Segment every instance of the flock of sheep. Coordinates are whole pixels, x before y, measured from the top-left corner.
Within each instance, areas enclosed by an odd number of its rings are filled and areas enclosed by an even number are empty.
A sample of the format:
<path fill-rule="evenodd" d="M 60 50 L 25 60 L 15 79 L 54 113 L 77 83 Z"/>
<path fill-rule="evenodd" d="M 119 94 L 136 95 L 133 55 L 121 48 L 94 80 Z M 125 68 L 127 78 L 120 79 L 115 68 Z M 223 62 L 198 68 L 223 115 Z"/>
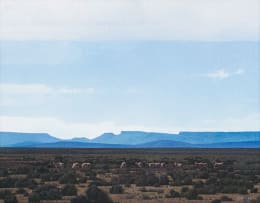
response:
<path fill-rule="evenodd" d="M 168 166 L 165 162 L 144 162 L 138 161 L 140 162 L 135 162 L 135 164 L 138 168 L 142 168 L 146 167 L 151 168 L 164 168 Z M 91 167 L 91 163 L 87 162 L 81 163 L 77 162 L 73 162 L 71 166 L 72 169 L 78 169 L 82 168 L 83 169 L 87 169 Z M 200 168 L 206 168 L 208 167 L 208 163 L 204 162 L 195 162 L 194 165 L 195 167 Z M 55 168 L 64 168 L 64 163 L 62 162 L 58 162 L 54 163 Z M 175 167 L 180 168 L 184 165 L 183 164 L 179 162 L 174 162 L 171 166 Z M 224 164 L 224 162 L 214 162 L 214 168 L 222 167 Z M 127 163 L 128 162 L 124 161 L 120 164 L 120 168 L 127 168 Z"/>

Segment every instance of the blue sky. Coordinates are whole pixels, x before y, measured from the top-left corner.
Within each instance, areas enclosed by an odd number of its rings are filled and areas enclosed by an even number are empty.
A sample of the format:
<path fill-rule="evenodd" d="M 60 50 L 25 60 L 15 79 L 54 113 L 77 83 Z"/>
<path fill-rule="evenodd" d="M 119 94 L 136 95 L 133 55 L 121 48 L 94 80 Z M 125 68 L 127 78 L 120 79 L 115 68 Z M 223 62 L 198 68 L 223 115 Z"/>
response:
<path fill-rule="evenodd" d="M 1 61 L 0 129 L 5 131 L 48 132 L 56 136 L 66 138 L 77 136 L 94 137 L 104 132 L 119 132 L 123 130 L 137 130 L 171 132 L 177 132 L 182 130 L 223 131 L 260 130 L 260 67 L 259 56 L 260 52 L 259 29 L 259 23 L 255 17 L 260 14 L 253 8 L 260 5 L 255 0 L 245 6 L 242 1 L 221 1 L 217 4 L 212 1 L 200 0 L 201 4 L 196 5 L 188 1 L 184 4 L 177 1 L 165 1 L 164 6 L 142 0 L 138 3 L 111 1 L 110 7 L 104 8 L 105 2 L 100 0 L 98 6 L 91 0 L 87 1 L 93 12 L 85 15 L 80 6 L 85 5 L 84 1 L 77 1 L 79 5 L 67 0 L 67 4 L 57 8 L 58 0 L 51 1 L 48 5 L 41 1 L 37 5 L 30 0 L 26 0 L 25 4 L 32 5 L 31 9 L 22 6 L 20 0 L 15 0 L 12 5 L 5 0 L 2 9 L 3 16 L 0 51 Z M 216 11 L 222 12 L 225 18 L 213 15 L 211 11 L 213 4 Z M 94 9 L 103 9 L 104 16 L 100 17 Z M 237 9 L 232 14 L 227 11 L 237 4 Z M 136 15 L 129 20 L 124 12 Z M 43 15 L 44 11 L 52 11 L 51 16 Z M 188 16 L 176 11 L 181 8 Z M 118 15 L 112 14 L 114 10 L 118 11 Z M 29 13 L 27 17 L 22 16 L 25 12 Z M 64 23 L 67 18 L 72 21 Z M 11 9 L 18 12 L 7 12 Z M 251 13 L 246 10 L 252 8 Z M 174 20 L 168 19 L 175 16 Z"/>

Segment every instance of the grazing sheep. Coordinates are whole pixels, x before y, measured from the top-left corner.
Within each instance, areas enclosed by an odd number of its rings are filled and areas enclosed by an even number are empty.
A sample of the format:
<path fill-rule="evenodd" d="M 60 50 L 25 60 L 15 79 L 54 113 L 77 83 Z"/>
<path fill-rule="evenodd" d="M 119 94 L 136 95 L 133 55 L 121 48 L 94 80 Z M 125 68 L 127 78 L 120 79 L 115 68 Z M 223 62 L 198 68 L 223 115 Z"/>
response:
<path fill-rule="evenodd" d="M 126 163 L 127 162 L 123 161 L 120 166 L 121 170 L 123 168 L 126 168 Z"/>
<path fill-rule="evenodd" d="M 143 167 L 143 163 L 141 162 L 137 162 L 135 163 L 137 167 L 142 168 Z"/>
<path fill-rule="evenodd" d="M 218 168 L 223 166 L 224 164 L 224 162 L 215 162 L 214 164 L 214 168 Z"/>
<path fill-rule="evenodd" d="M 78 162 L 76 162 L 72 164 L 72 169 L 78 169 L 80 166 Z"/>
<path fill-rule="evenodd" d="M 166 167 L 166 165 L 163 161 L 162 163 L 161 161 L 160 166 L 162 168 Z"/>
<path fill-rule="evenodd" d="M 208 164 L 204 162 L 195 162 L 195 166 L 199 168 L 204 168 L 208 167 Z"/>
<path fill-rule="evenodd" d="M 179 168 L 183 166 L 183 164 L 179 162 L 174 162 L 174 166 Z"/>
<path fill-rule="evenodd" d="M 84 168 L 85 169 L 90 167 L 91 165 L 91 163 L 90 163 L 86 162 L 88 163 L 83 163 L 81 164 L 81 168 Z"/>

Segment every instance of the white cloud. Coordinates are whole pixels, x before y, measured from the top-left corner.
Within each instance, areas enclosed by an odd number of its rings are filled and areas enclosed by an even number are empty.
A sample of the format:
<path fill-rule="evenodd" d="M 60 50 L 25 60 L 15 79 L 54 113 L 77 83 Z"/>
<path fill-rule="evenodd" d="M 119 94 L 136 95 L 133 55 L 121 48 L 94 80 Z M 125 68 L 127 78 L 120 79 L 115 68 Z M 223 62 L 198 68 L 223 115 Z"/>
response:
<path fill-rule="evenodd" d="M 226 79 L 233 76 L 238 75 L 243 75 L 245 73 L 244 69 L 238 69 L 233 72 L 230 72 L 224 69 L 219 69 L 210 73 L 206 74 L 207 77 L 215 79 L 219 79 L 221 80 Z"/>
<path fill-rule="evenodd" d="M 217 70 L 211 73 L 210 73 L 206 75 L 210 78 L 220 79 L 224 79 L 230 77 L 230 73 L 229 73 L 223 69 L 218 69 L 220 70 Z"/>
<path fill-rule="evenodd" d="M 42 84 L 0 84 L 0 90 L 1 94 L 49 94 L 53 92 L 53 88 L 50 87 L 46 85 Z"/>
<path fill-rule="evenodd" d="M 94 88 L 83 88 L 85 89 L 81 88 L 62 88 L 57 90 L 59 91 L 57 92 L 60 92 L 64 94 L 93 94 L 95 92 Z"/>
<path fill-rule="evenodd" d="M 0 91 L 2 95 L 45 95 L 64 94 L 92 94 L 95 92 L 94 88 L 76 88 L 58 87 L 54 87 L 43 84 L 18 84 L 6 83 L 2 83 L 4 84 L 0 84 Z"/>
<path fill-rule="evenodd" d="M 1 39 L 16 40 L 46 39 L 73 40 L 112 39 L 160 39 L 183 40 L 259 40 L 259 0 L 251 0 L 247 1 L 243 0 L 181 0 L 108 0 L 19 0 L 1 0 L 0 9 Z"/>
<path fill-rule="evenodd" d="M 245 70 L 243 69 L 237 69 L 234 74 L 241 75 L 245 73 Z"/>

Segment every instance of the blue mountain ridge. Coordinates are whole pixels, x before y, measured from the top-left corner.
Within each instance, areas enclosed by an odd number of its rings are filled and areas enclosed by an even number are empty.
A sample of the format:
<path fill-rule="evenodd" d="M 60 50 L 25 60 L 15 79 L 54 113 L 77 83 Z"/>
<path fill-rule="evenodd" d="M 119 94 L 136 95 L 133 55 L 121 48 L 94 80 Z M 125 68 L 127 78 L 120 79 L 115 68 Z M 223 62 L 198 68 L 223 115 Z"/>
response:
<path fill-rule="evenodd" d="M 240 148 L 238 147 L 247 148 L 260 148 L 260 131 L 244 132 L 181 132 L 177 134 L 158 133 L 154 132 L 130 131 L 123 131 L 118 135 L 111 133 L 105 133 L 98 137 L 93 139 L 88 139 L 83 137 L 66 140 L 56 138 L 46 133 L 29 133 L 7 132 L 0 132 L 0 147 L 54 147 L 61 148 L 59 147 L 76 148 L 176 148 L 180 147 L 218 148 Z"/>
<path fill-rule="evenodd" d="M 76 142 L 66 141 L 61 141 L 53 143 L 30 143 L 27 145 L 23 144 L 23 145 L 20 144 L 14 145 L 11 147 L 24 148 L 109 148 L 113 149 L 118 148 L 168 148 L 260 148 L 260 142 L 231 142 L 207 144 L 192 144 L 181 142 L 162 140 L 160 141 L 156 141 L 142 144 L 134 145 L 111 144 L 97 143 Z"/>
<path fill-rule="evenodd" d="M 192 144 L 208 144 L 212 143 L 231 142 L 259 141 L 260 141 L 260 131 L 244 132 L 181 132 L 177 134 L 159 133 L 153 132 L 131 131 L 123 131 L 118 135 L 111 133 L 106 133 L 98 137 L 91 140 L 91 141 L 96 143 L 119 144 L 139 144 L 161 140 L 169 140 L 173 141 L 186 142 Z"/>
<path fill-rule="evenodd" d="M 27 143 L 51 143 L 60 141 L 61 140 L 57 138 L 50 135 L 46 133 L 30 133 L 12 132 L 0 132 L 0 147 L 9 146 L 19 143 L 20 143 L 24 145 Z"/>

